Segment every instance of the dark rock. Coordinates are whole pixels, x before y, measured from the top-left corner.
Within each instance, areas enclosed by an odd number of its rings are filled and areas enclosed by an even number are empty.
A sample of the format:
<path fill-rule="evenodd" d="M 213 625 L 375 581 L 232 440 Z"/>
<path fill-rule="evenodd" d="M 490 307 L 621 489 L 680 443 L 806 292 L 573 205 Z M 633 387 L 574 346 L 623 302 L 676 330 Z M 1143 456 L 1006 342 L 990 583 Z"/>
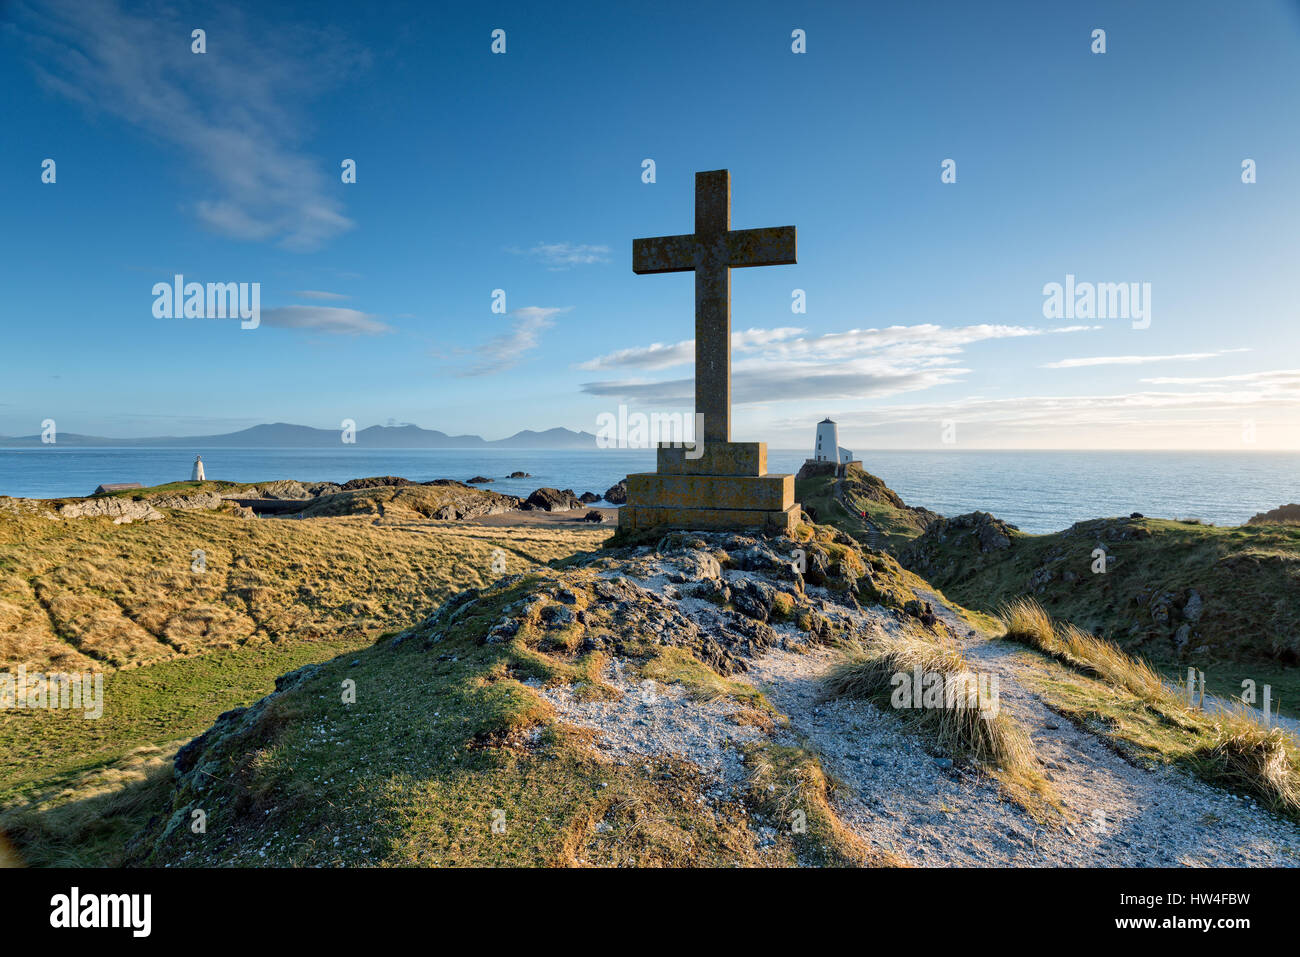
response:
<path fill-rule="evenodd" d="M 523 510 L 565 511 L 580 507 L 582 504 L 570 490 L 561 491 L 553 488 L 543 487 L 530 494 L 522 506 Z"/>
<path fill-rule="evenodd" d="M 604 523 L 609 520 L 605 513 L 597 509 L 587 511 L 583 518 L 583 522 L 598 523 Z"/>
<path fill-rule="evenodd" d="M 532 477 L 531 474 L 523 471 L 515 471 L 506 477 L 513 479 Z"/>
<path fill-rule="evenodd" d="M 237 708 L 221 713 L 218 717 L 212 727 L 180 748 L 174 758 L 174 766 L 177 772 L 184 774 L 189 772 L 197 763 L 199 757 L 209 744 L 224 734 L 247 712 L 248 708 Z"/>
<path fill-rule="evenodd" d="M 1129 515 L 1130 519 L 1143 519 L 1144 515 L 1139 512 L 1134 512 Z"/>
<path fill-rule="evenodd" d="M 913 599 L 906 602 L 903 609 L 904 614 L 917 618 L 921 623 L 927 627 L 933 628 L 938 621 L 930 602 Z"/>
<path fill-rule="evenodd" d="M 589 504 L 600 500 L 600 496 L 590 491 L 582 493 L 578 498 L 584 504 Z"/>
<path fill-rule="evenodd" d="M 761 622 L 767 622 L 770 618 L 775 596 L 775 589 L 764 582 L 746 578 L 740 578 L 731 583 L 732 603 L 736 610 L 748 617 Z"/>
<path fill-rule="evenodd" d="M 625 478 L 607 490 L 604 494 L 604 499 L 611 504 L 620 505 L 627 503 L 627 481 Z"/>
<path fill-rule="evenodd" d="M 808 583 L 817 586 L 825 586 L 830 578 L 830 571 L 828 558 L 823 549 L 811 547 L 807 549 L 806 562 L 807 566 L 803 574 Z"/>
<path fill-rule="evenodd" d="M 695 597 L 721 605 L 727 604 L 731 599 L 731 590 L 727 584 L 719 579 L 705 579 L 691 589 L 690 594 Z"/>
<path fill-rule="evenodd" d="M 342 490 L 347 491 L 380 487 L 399 487 L 417 484 L 410 480 L 394 476 L 379 476 L 351 480 L 343 484 Z"/>
<path fill-rule="evenodd" d="M 303 483 L 303 487 L 308 493 L 314 497 L 318 497 L 324 495 L 335 494 L 343 489 L 339 484 L 331 482 L 312 482 L 310 483 Z"/>
<path fill-rule="evenodd" d="M 494 479 L 480 475 L 467 479 L 467 484 L 485 484 L 494 482 Z"/>
<path fill-rule="evenodd" d="M 542 609 L 541 617 L 544 622 L 556 627 L 561 627 L 574 622 L 574 613 L 570 608 L 564 605 L 548 605 Z"/>

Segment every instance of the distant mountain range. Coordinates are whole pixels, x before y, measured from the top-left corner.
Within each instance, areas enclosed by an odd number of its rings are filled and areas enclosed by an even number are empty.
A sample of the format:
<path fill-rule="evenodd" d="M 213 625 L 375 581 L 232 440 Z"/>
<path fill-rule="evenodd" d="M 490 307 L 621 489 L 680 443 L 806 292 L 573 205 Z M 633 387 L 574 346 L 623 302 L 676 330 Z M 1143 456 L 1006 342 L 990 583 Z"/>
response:
<path fill-rule="evenodd" d="M 57 447 L 178 447 L 191 448 L 200 453 L 206 448 L 337 448 L 341 445 L 342 430 L 321 429 L 284 423 L 257 425 L 237 432 L 209 436 L 132 438 L 108 438 L 64 432 L 57 432 Z M 391 427 L 375 425 L 355 432 L 355 446 L 373 448 L 497 448 L 571 450 L 596 448 L 596 436 L 558 427 L 543 431 L 524 430 L 504 439 L 489 441 L 475 435 L 452 435 L 411 425 Z M 42 445 L 40 434 L 17 437 L 0 437 L 0 447 L 26 447 Z"/>

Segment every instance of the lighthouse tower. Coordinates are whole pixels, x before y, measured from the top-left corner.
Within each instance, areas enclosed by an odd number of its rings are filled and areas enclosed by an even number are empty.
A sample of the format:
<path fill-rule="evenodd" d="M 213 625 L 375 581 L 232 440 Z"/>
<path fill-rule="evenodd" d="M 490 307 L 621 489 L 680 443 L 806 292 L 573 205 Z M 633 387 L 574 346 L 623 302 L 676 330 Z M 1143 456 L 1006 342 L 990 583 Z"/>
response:
<path fill-rule="evenodd" d="M 839 463 L 839 453 L 837 424 L 828 418 L 817 424 L 813 461 Z"/>
<path fill-rule="evenodd" d="M 196 456 L 196 460 L 193 467 L 191 481 L 205 481 L 204 467 L 202 461 L 201 456 Z"/>

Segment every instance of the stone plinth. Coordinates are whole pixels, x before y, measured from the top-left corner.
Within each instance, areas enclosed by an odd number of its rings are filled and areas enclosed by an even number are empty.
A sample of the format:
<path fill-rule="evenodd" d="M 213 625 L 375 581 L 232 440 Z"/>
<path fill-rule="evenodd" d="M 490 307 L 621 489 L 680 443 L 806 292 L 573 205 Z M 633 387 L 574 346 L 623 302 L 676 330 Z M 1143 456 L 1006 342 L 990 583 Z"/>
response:
<path fill-rule="evenodd" d="M 764 443 L 706 443 L 702 456 L 688 448 L 660 446 L 658 450 L 658 472 L 628 475 L 628 502 L 619 511 L 619 530 L 629 531 L 651 528 L 765 530 L 789 534 L 799 522 L 800 508 L 794 500 L 794 475 L 766 473 L 766 447 Z"/>
<path fill-rule="evenodd" d="M 689 475 L 712 475 L 765 476 L 767 472 L 766 443 L 726 443 L 706 443 L 701 450 L 682 446 L 660 445 L 657 452 L 657 471 L 662 474 Z"/>

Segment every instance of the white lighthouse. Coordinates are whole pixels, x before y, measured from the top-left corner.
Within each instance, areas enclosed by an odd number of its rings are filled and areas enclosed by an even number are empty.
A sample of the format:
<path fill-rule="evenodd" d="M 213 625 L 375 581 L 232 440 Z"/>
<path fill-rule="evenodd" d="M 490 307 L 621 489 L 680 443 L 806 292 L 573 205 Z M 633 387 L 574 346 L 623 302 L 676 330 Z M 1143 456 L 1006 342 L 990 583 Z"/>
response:
<path fill-rule="evenodd" d="M 814 451 L 813 460 L 838 463 L 838 439 L 837 424 L 828 418 L 817 424 L 816 433 L 816 441 Z"/>
<path fill-rule="evenodd" d="M 202 461 L 201 456 L 196 456 L 196 460 L 193 466 L 192 472 L 191 481 L 205 481 L 204 467 Z"/>
<path fill-rule="evenodd" d="M 813 461 L 830 463 L 840 466 L 852 461 L 852 451 L 839 446 L 837 424 L 828 417 L 817 424 Z"/>

